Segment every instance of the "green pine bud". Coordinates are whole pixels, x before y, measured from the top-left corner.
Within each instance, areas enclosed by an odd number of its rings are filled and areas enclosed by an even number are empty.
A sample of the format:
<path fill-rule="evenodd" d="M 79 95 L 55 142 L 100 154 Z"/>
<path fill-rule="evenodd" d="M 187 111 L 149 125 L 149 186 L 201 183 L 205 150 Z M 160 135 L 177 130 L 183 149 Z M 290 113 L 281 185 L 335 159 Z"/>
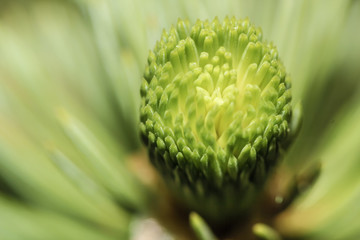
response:
<path fill-rule="evenodd" d="M 222 23 L 216 18 L 211 22 L 198 20 L 192 27 L 188 21 L 179 20 L 168 32 L 164 31 L 160 40 L 149 54 L 148 61 L 141 87 L 141 119 L 140 128 L 142 137 L 148 148 L 151 161 L 163 176 L 166 182 L 177 197 L 210 221 L 215 222 L 233 218 L 245 213 L 253 204 L 267 177 L 271 168 L 276 164 L 282 144 L 287 140 L 292 112 L 291 101 L 290 80 L 274 46 L 262 40 L 262 31 L 247 20 L 225 19 Z"/>

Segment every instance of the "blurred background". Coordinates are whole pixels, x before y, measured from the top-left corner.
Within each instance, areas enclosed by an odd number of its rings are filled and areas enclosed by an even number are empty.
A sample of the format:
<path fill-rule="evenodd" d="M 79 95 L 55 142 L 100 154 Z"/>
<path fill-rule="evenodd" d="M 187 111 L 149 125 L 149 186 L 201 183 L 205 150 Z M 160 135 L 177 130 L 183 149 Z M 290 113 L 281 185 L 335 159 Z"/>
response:
<path fill-rule="evenodd" d="M 274 219 L 273 225 L 285 238 L 312 239 L 360 239 L 360 148 L 360 67 L 360 0 L 279 0 L 233 1 L 187 0 L 183 1 L 99 0 L 0 0 L 0 239 L 182 239 L 152 220 L 154 202 L 161 201 L 148 183 L 152 177 L 142 160 L 143 152 L 138 132 L 139 88 L 148 53 L 160 36 L 163 29 L 167 29 L 180 18 L 187 18 L 193 23 L 198 19 L 212 19 L 217 15 L 221 20 L 226 16 L 247 17 L 263 30 L 264 38 L 277 46 L 282 60 L 293 81 L 293 102 L 303 104 L 303 125 L 299 136 L 282 163 L 292 175 L 321 162 L 321 174 L 313 186 L 296 199 L 292 205 Z"/>

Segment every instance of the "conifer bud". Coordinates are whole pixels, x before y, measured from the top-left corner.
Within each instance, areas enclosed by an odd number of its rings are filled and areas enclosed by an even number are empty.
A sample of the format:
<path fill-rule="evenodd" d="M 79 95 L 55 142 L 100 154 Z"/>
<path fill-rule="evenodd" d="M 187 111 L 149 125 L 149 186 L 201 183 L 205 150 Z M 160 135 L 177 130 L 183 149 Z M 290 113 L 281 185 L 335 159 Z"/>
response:
<path fill-rule="evenodd" d="M 262 40 L 262 31 L 247 20 L 241 20 L 225 18 L 222 23 L 216 18 L 211 22 L 198 20 L 192 27 L 188 21 L 181 20 L 168 31 L 164 31 L 154 50 L 150 51 L 147 64 L 141 86 L 141 116 L 140 129 L 142 138 L 148 148 L 151 161 L 163 177 L 173 193 L 191 209 L 196 211 L 211 222 L 215 222 L 233 218 L 245 213 L 255 201 L 272 167 L 276 164 L 280 150 L 290 131 L 289 124 L 292 116 L 290 80 L 274 46 Z"/>

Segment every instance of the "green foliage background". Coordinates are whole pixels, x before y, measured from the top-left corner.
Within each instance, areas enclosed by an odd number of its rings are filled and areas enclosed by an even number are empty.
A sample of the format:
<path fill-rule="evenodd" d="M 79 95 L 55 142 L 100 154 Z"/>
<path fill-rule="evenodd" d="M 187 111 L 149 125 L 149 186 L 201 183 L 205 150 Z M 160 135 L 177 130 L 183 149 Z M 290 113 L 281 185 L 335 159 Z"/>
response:
<path fill-rule="evenodd" d="M 192 23 L 197 19 L 213 19 L 216 15 L 221 19 L 226 16 L 247 17 L 263 29 L 265 39 L 274 42 L 293 81 L 294 102 L 302 101 L 304 112 L 304 123 L 299 137 L 285 158 L 284 164 L 295 173 L 318 161 L 322 162 L 322 170 L 318 181 L 288 209 L 278 221 L 287 235 L 305 239 L 356 239 L 360 237 L 360 174 L 360 123 L 359 65 L 360 59 L 360 1 L 338 0 L 213 1 L 187 0 L 183 1 L 77 0 L 55 1 L 49 0 L 17 1 L 0 1 L 0 239 L 135 239 L 138 219 L 146 219 L 151 193 L 129 170 L 129 156 L 141 148 L 138 132 L 139 86 L 147 55 L 164 29 L 177 22 L 177 17 L 188 18 Z"/>

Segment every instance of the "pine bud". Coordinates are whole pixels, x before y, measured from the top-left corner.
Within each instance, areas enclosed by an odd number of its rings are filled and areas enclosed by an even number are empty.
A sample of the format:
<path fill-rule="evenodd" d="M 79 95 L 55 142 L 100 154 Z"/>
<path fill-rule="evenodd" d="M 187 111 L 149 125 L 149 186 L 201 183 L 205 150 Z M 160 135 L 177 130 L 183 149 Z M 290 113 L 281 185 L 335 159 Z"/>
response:
<path fill-rule="evenodd" d="M 225 18 L 222 23 L 216 18 L 211 22 L 198 20 L 192 27 L 188 21 L 179 20 L 168 32 L 164 31 L 154 50 L 150 51 L 141 88 L 141 121 L 140 125 L 141 135 L 148 148 L 151 161 L 161 174 L 173 193 L 191 209 L 196 211 L 209 220 L 215 222 L 236 217 L 244 213 L 251 207 L 262 188 L 271 168 L 276 164 L 280 150 L 290 131 L 289 124 L 292 116 L 290 80 L 274 46 L 262 40 L 262 31 L 248 21 Z"/>

